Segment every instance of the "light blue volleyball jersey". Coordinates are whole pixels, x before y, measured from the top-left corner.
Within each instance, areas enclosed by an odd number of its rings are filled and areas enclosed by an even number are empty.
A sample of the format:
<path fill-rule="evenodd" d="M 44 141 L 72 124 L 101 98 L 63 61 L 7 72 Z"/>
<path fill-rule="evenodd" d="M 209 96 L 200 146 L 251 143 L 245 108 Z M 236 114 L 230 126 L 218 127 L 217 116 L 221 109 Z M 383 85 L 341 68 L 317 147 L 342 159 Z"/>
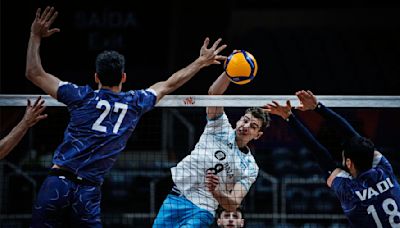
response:
<path fill-rule="evenodd" d="M 192 152 L 188 155 L 174 167 L 171 168 L 172 178 L 175 184 L 185 197 L 199 207 L 209 211 L 214 214 L 218 206 L 218 202 L 207 189 L 205 185 L 205 176 L 208 170 L 213 171 L 219 178 L 219 191 L 227 193 L 231 192 L 235 184 L 239 183 L 248 191 L 258 176 L 259 168 L 249 148 L 247 148 L 248 153 L 241 152 L 236 143 L 236 132 L 232 127 L 225 113 L 218 118 L 212 120 L 208 120 L 207 124 L 198 142 Z"/>

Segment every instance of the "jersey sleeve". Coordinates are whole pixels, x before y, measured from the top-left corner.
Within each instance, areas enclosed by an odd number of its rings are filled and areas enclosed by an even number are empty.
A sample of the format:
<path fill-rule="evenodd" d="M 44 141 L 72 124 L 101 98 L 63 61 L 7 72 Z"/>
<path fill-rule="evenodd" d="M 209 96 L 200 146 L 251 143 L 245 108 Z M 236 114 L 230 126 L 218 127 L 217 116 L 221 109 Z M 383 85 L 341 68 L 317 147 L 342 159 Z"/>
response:
<path fill-rule="evenodd" d="M 352 179 L 352 176 L 347 172 L 343 170 L 341 171 L 340 171 L 334 179 L 332 183 L 331 188 L 335 193 L 340 200 L 341 202 L 345 202 L 349 201 L 352 197 L 352 193 L 350 183 Z"/>
<path fill-rule="evenodd" d="M 74 84 L 69 82 L 65 82 L 61 81 L 59 84 L 59 87 L 57 93 L 57 100 L 62 103 L 63 103 L 69 107 L 73 106 L 74 105 L 78 105 L 88 93 L 92 91 L 92 89 L 88 86 L 78 86 Z"/>
<path fill-rule="evenodd" d="M 341 133 L 342 137 L 346 140 L 356 136 L 360 136 L 356 130 L 352 127 L 348 121 L 338 114 L 331 109 L 325 106 L 321 103 L 319 102 L 315 110 L 318 113 L 331 123 L 335 125 L 336 129 Z"/>
<path fill-rule="evenodd" d="M 245 173 L 244 174 L 239 181 L 239 182 L 248 192 L 252 185 L 256 180 L 258 175 L 259 169 L 257 165 L 255 163 L 254 165 L 246 169 Z"/>
<path fill-rule="evenodd" d="M 393 169 L 390 163 L 386 158 L 386 157 L 381 154 L 378 154 L 380 155 L 374 157 L 373 162 L 373 167 L 376 168 L 374 167 L 380 168 L 390 173 L 391 174 L 393 174 Z"/>
<path fill-rule="evenodd" d="M 232 128 L 231 124 L 229 122 L 228 118 L 224 112 L 222 115 L 216 118 L 212 119 L 207 119 L 207 123 L 204 132 L 206 134 L 220 135 L 221 137 L 228 134 Z"/>
<path fill-rule="evenodd" d="M 142 108 L 143 113 L 145 113 L 149 111 L 154 108 L 156 101 L 157 97 L 157 93 L 152 89 L 147 89 L 145 90 L 139 90 L 135 91 L 138 97 L 137 101 L 137 105 Z"/>

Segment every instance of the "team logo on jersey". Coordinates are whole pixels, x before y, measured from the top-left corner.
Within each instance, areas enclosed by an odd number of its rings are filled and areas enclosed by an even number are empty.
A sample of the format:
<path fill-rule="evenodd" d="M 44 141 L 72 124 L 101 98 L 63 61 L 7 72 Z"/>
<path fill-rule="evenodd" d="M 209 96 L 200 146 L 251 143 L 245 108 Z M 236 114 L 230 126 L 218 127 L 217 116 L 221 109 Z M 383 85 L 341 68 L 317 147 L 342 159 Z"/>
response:
<path fill-rule="evenodd" d="M 225 159 L 226 157 L 226 155 L 223 151 L 219 150 L 214 153 L 215 158 L 216 158 L 221 161 Z"/>

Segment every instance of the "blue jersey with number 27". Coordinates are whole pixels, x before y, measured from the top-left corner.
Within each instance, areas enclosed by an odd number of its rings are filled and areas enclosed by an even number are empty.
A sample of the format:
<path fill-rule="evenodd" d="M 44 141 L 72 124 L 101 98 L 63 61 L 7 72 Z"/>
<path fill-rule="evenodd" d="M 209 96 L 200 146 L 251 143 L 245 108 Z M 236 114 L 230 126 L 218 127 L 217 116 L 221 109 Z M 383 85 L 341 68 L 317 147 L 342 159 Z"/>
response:
<path fill-rule="evenodd" d="M 63 142 L 59 145 L 54 154 L 53 163 L 68 169 L 81 177 L 88 179 L 97 183 L 102 183 L 105 175 L 115 162 L 118 154 L 125 148 L 128 139 L 134 130 L 141 116 L 154 107 L 156 100 L 156 92 L 150 89 L 115 93 L 107 89 L 94 90 L 87 86 L 78 86 L 70 83 L 60 82 L 57 94 L 57 100 L 67 105 L 70 115 L 70 121 L 64 133 L 64 137 Z"/>
<path fill-rule="evenodd" d="M 400 227 L 400 189 L 399 184 L 393 172 L 393 170 L 388 160 L 384 156 L 380 155 L 376 157 L 375 156 L 373 168 L 359 175 L 357 178 L 353 179 L 351 177 L 347 172 L 343 171 L 337 175 L 333 181 L 331 188 L 332 188 L 340 200 L 343 210 L 352 226 L 353 227 L 360 227 L 364 228 L 375 227 L 381 228 Z"/>

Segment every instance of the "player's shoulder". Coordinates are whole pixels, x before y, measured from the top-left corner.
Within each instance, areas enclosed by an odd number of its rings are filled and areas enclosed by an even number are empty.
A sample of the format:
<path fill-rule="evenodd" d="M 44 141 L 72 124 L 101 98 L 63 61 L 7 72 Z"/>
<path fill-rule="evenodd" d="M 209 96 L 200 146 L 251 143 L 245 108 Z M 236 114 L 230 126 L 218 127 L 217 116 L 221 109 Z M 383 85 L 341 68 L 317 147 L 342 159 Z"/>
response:
<path fill-rule="evenodd" d="M 328 178 L 327 181 L 327 185 L 333 189 L 339 190 L 338 189 L 348 188 L 354 180 L 350 173 L 342 169 L 338 168 L 334 170 Z"/>
<path fill-rule="evenodd" d="M 248 148 L 249 152 L 245 156 L 249 169 L 251 169 L 256 171 L 260 170 L 259 169 L 258 165 L 254 157 L 251 152 L 250 148 Z"/>
<path fill-rule="evenodd" d="M 375 153 L 373 161 L 373 168 L 382 170 L 384 172 L 388 174 L 393 174 L 393 169 L 391 164 L 387 158 L 384 155 L 377 151 L 375 151 Z"/>
<path fill-rule="evenodd" d="M 60 81 L 59 83 L 59 87 L 67 87 L 77 89 L 82 89 L 93 90 L 91 86 L 87 85 L 78 85 L 72 82 L 66 81 Z"/>
<path fill-rule="evenodd" d="M 87 98 L 88 94 L 93 93 L 93 90 L 89 85 L 79 86 L 73 83 L 64 81 L 60 81 L 59 86 L 59 88 L 57 92 L 57 99 L 67 104 L 72 104 L 77 101 L 80 101 L 86 98 Z"/>
<path fill-rule="evenodd" d="M 130 90 L 124 93 L 127 96 L 157 96 L 157 94 L 155 90 L 148 88 L 146 89 Z"/>

